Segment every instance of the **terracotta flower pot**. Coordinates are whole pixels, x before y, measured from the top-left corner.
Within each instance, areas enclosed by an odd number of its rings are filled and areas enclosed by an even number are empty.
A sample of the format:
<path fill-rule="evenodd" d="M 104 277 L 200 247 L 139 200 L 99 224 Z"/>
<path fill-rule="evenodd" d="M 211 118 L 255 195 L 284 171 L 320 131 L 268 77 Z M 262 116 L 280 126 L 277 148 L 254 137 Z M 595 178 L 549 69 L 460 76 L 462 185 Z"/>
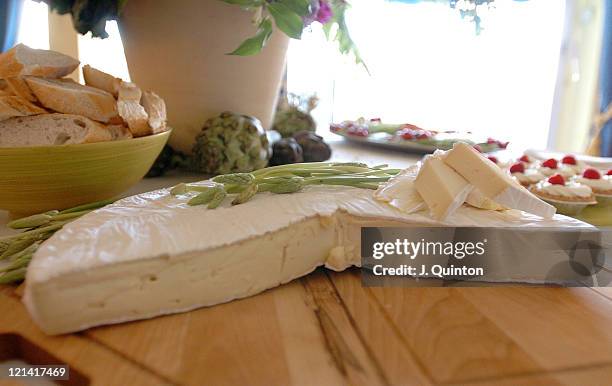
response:
<path fill-rule="evenodd" d="M 195 137 L 207 119 L 225 110 L 248 114 L 259 118 L 265 128 L 269 128 L 272 119 L 285 62 L 288 38 L 277 30 L 261 54 L 247 57 L 226 55 L 255 32 L 250 13 L 217 0 L 180 0 L 170 1 L 148 0 L 128 0 L 119 23 L 131 79 L 144 89 L 154 90 L 166 100 L 170 124 L 174 130 L 170 143 L 175 149 L 190 153 Z"/>

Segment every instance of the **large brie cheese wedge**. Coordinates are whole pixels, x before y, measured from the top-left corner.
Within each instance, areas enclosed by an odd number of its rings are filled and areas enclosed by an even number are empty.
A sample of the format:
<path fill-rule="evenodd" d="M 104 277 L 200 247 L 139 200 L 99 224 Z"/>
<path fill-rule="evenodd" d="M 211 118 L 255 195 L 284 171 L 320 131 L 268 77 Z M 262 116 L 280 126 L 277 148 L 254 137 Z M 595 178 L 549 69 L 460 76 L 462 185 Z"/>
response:
<path fill-rule="evenodd" d="M 425 211 L 408 214 L 393 206 L 375 199 L 371 190 L 337 186 L 308 186 L 302 192 L 282 195 L 262 193 L 242 205 L 231 206 L 229 197 L 218 209 L 209 210 L 204 206 L 188 207 L 189 195 L 174 197 L 166 189 L 133 196 L 88 214 L 65 226 L 42 245 L 36 253 L 27 271 L 24 303 L 35 321 L 46 333 L 57 334 L 76 331 L 99 325 L 121 322 L 186 311 L 256 294 L 306 274 L 322 265 L 335 270 L 342 270 L 352 265 L 360 266 L 360 228 L 364 226 L 405 226 L 414 227 L 446 225 L 500 227 L 587 226 L 579 221 L 558 215 L 549 220 L 518 211 L 484 211 L 464 206 L 457 209 L 453 216 L 444 222 L 433 220 Z"/>

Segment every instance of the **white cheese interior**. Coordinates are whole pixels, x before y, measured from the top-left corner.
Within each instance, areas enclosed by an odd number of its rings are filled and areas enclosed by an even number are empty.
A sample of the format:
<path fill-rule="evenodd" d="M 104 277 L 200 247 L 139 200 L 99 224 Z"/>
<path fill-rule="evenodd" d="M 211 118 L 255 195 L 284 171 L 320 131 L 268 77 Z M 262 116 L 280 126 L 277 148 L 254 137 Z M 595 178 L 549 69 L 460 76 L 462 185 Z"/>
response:
<path fill-rule="evenodd" d="M 67 225 L 41 246 L 31 263 L 27 273 L 24 301 L 32 317 L 45 332 L 52 334 L 71 332 L 98 325 L 152 317 L 212 305 L 255 294 L 306 274 L 322 264 L 337 271 L 360 263 L 360 227 L 365 226 L 429 226 L 442 225 L 503 227 L 588 226 L 578 221 L 559 215 L 547 220 L 518 211 L 493 212 L 466 207 L 459 208 L 451 218 L 443 223 L 432 220 L 425 211 L 407 214 L 387 204 L 375 200 L 371 190 L 342 187 L 311 186 L 299 193 L 283 195 L 260 194 L 245 204 L 230 207 L 228 199 L 221 208 L 209 210 L 202 206 L 190 207 L 186 204 L 190 196 L 172 197 L 166 189 L 130 197 L 89 214 Z"/>

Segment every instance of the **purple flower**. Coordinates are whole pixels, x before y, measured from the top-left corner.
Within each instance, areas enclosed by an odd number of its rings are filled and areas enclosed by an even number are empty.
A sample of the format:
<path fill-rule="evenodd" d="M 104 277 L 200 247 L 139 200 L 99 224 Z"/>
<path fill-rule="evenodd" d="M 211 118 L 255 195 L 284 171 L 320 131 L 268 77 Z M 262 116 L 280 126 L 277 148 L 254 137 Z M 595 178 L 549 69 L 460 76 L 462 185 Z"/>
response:
<path fill-rule="evenodd" d="M 324 24 L 330 21 L 333 16 L 333 12 L 329 4 L 326 0 L 319 0 L 319 8 L 315 18 L 315 20 L 321 23 L 322 24 Z"/>
<path fill-rule="evenodd" d="M 303 22 L 305 27 L 309 26 L 312 22 L 316 20 L 316 19 L 320 6 L 319 0 L 310 0 L 310 13 L 306 16 L 303 17 Z"/>

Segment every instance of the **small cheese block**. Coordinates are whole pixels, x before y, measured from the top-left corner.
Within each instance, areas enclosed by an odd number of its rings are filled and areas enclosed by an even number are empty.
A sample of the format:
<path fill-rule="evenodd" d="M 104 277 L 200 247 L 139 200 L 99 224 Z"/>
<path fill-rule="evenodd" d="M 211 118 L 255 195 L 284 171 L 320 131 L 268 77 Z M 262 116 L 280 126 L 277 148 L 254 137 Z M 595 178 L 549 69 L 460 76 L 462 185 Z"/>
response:
<path fill-rule="evenodd" d="M 482 192 L 475 187 L 468 195 L 466 199 L 466 203 L 472 206 L 480 209 L 491 210 L 503 210 L 508 209 L 489 198 L 485 196 Z"/>
<path fill-rule="evenodd" d="M 418 164 L 409 167 L 405 169 L 386 183 L 380 186 L 374 194 L 375 199 L 379 201 L 386 202 L 405 213 L 413 213 L 427 208 L 425 202 L 416 189 L 415 184 L 415 180 L 420 168 Z"/>
<path fill-rule="evenodd" d="M 426 156 L 420 171 L 415 180 L 415 188 L 426 203 L 435 219 L 443 221 L 454 212 L 464 203 L 467 196 L 473 188 L 464 178 L 447 165 L 437 156 Z"/>
<path fill-rule="evenodd" d="M 444 158 L 444 162 L 451 167 L 485 196 L 506 207 L 525 211 L 546 218 L 551 218 L 556 212 L 555 207 L 539 199 L 505 173 L 491 161 L 487 159 L 466 143 L 459 142 L 454 144 L 453 149 L 447 152 Z"/>
<path fill-rule="evenodd" d="M 148 116 L 144 108 L 140 103 L 142 92 L 135 84 L 128 82 L 121 82 L 118 94 L 117 108 L 120 116 L 127 124 L 133 136 L 136 137 L 145 136 L 153 133 L 149 125 L 148 120 Z"/>
<path fill-rule="evenodd" d="M 142 96 L 141 103 L 149 117 L 148 119 L 149 125 L 153 131 L 153 133 L 158 133 L 166 130 L 166 122 L 167 118 L 166 113 L 166 106 L 164 100 L 156 94 L 149 91 L 145 91 Z"/>
<path fill-rule="evenodd" d="M 36 103 L 38 100 L 32 92 L 30 88 L 27 84 L 23 77 L 17 76 L 19 77 L 10 77 L 5 79 L 7 84 L 7 88 L 15 95 L 19 96 L 28 101 Z"/>
<path fill-rule="evenodd" d="M 122 80 L 88 65 L 84 65 L 82 69 L 84 81 L 85 81 L 86 85 L 103 90 L 110 93 L 115 97 L 117 97 Z"/>

